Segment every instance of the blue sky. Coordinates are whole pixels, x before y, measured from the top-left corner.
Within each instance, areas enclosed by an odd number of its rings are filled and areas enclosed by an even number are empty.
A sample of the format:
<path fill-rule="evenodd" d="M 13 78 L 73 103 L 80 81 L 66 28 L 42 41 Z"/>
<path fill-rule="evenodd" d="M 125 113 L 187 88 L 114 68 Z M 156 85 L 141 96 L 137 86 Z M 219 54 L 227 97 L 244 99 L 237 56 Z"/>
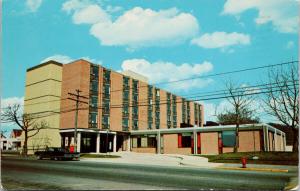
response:
<path fill-rule="evenodd" d="M 129 69 L 147 76 L 151 83 L 156 83 L 247 68 L 279 63 L 298 59 L 298 0 L 257 0 L 249 1 L 227 0 L 188 0 L 158 0 L 154 1 L 140 0 L 123 1 L 111 0 L 72 0 L 64 1 L 42 0 L 3 0 L 2 5 L 3 10 L 2 25 L 3 29 L 2 96 L 2 107 L 14 102 L 22 102 L 24 94 L 24 89 L 26 69 L 51 58 L 66 63 L 77 58 L 85 58 L 117 71 Z M 231 79 L 242 84 L 253 85 L 265 82 L 266 70 L 260 70 L 233 75 L 215 77 L 165 85 L 161 87 L 181 95 L 224 89 L 224 81 Z M 214 108 L 219 105 L 226 105 L 225 100 L 205 101 L 206 109 L 205 113 L 206 119 L 213 119 Z"/>

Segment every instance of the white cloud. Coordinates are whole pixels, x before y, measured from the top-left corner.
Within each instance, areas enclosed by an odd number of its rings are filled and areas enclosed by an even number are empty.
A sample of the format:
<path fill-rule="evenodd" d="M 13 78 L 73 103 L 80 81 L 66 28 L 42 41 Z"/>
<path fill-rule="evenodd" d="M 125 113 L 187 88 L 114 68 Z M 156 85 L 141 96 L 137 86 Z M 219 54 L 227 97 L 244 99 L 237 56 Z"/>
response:
<path fill-rule="evenodd" d="M 254 9 L 258 10 L 258 15 L 255 20 L 256 24 L 260 25 L 265 24 L 271 22 L 277 31 L 284 33 L 297 33 L 298 29 L 299 20 L 298 13 L 299 2 L 295 0 L 253 0 L 249 1 L 231 0 L 227 0 L 224 7 L 222 14 L 238 15 L 250 9 Z"/>
<path fill-rule="evenodd" d="M 73 59 L 68 56 L 56 54 L 56 55 L 51 56 L 46 58 L 41 61 L 41 63 L 48 62 L 46 61 L 52 60 L 65 64 L 73 61 Z"/>
<path fill-rule="evenodd" d="M 40 6 L 41 6 L 42 2 L 42 0 L 26 0 L 26 5 L 28 9 L 32 12 L 33 12 L 37 11 Z"/>
<path fill-rule="evenodd" d="M 53 60 L 59 62 L 63 64 L 66 64 L 71 62 L 77 60 L 65 55 L 55 54 L 57 55 L 50 56 L 44 59 L 39 63 L 43 63 L 48 61 L 51 60 Z M 79 59 L 83 59 L 95 64 L 100 64 L 101 66 L 102 62 L 103 61 L 87 57 L 82 57 Z"/>
<path fill-rule="evenodd" d="M 294 47 L 295 43 L 292 41 L 288 41 L 286 45 L 287 50 L 288 49 L 292 49 Z"/>
<path fill-rule="evenodd" d="M 107 10 L 103 10 L 99 5 L 85 2 L 81 2 L 77 0 L 72 0 L 63 4 L 62 9 L 68 13 L 73 12 L 73 22 L 76 24 L 91 24 L 90 33 L 100 41 L 102 45 L 113 46 L 128 46 L 136 48 L 136 47 L 155 46 L 167 46 L 180 43 L 190 39 L 196 36 L 199 30 L 199 26 L 195 17 L 188 13 L 183 13 L 175 8 L 171 8 L 169 9 L 156 11 L 151 9 L 144 9 L 139 6 L 125 12 L 113 21 L 108 13 L 112 12 L 112 8 L 107 8 Z M 120 8 L 115 8 L 114 12 Z"/>
<path fill-rule="evenodd" d="M 123 8 L 119 6 L 111 6 L 109 4 L 106 8 L 106 12 L 109 13 L 113 13 L 118 12 L 122 10 L 123 10 Z"/>
<path fill-rule="evenodd" d="M 159 61 L 151 63 L 149 61 L 142 59 L 132 59 L 130 60 L 124 60 L 122 64 L 122 70 L 130 70 L 134 72 L 138 73 L 147 77 L 151 83 L 157 83 L 175 81 L 202 75 L 209 72 L 213 70 L 213 66 L 210 62 L 206 61 L 200 64 L 191 64 L 185 63 L 178 65 L 171 62 L 167 62 Z M 167 84 L 166 89 L 174 91 L 179 91 L 184 90 L 186 91 L 192 88 L 200 88 L 205 86 L 211 83 L 213 79 L 203 79 L 197 78 L 197 79 L 178 82 L 172 83 Z"/>
<path fill-rule="evenodd" d="M 231 33 L 221 32 L 215 32 L 213 33 L 207 33 L 197 38 L 194 38 L 191 42 L 191 43 L 199 46 L 205 48 L 225 48 L 236 45 L 246 45 L 250 44 L 251 40 L 249 35 L 235 32 Z"/>
<path fill-rule="evenodd" d="M 18 104 L 23 107 L 24 101 L 24 97 L 10 97 L 2 99 L 1 100 L 1 108 L 5 108 L 12 105 L 17 104 Z"/>
<path fill-rule="evenodd" d="M 73 22 L 76 24 L 89 24 L 104 23 L 109 22 L 109 15 L 107 15 L 105 11 L 100 7 L 96 5 L 90 5 L 81 10 L 75 11 L 75 12 L 72 18 L 73 18 Z"/>

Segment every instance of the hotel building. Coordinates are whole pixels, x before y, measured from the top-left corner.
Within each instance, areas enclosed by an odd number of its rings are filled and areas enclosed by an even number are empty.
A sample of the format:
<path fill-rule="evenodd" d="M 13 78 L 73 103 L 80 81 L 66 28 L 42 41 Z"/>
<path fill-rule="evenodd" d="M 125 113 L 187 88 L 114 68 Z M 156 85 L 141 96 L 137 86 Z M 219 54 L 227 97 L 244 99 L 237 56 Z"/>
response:
<path fill-rule="evenodd" d="M 47 120 L 51 128 L 43 130 L 29 141 L 29 146 L 36 148 L 35 143 L 40 143 L 39 148 L 44 145 L 53 146 L 60 146 L 68 148 L 74 144 L 74 132 L 77 131 L 77 151 L 84 153 L 89 152 L 107 152 L 128 151 L 154 153 L 167 153 L 190 154 L 194 153 L 209 154 L 215 154 L 232 151 L 232 146 L 227 135 L 234 131 L 234 127 L 203 127 L 204 109 L 202 105 L 156 87 L 147 83 L 146 78 L 130 71 L 119 73 L 82 59 L 66 64 L 61 64 L 52 60 L 28 69 L 27 74 L 24 110 L 28 113 L 34 113 L 38 116 L 38 120 Z M 284 150 L 285 134 L 266 125 L 241 126 L 240 134 L 242 138 L 240 142 L 240 151 L 263 150 Z M 76 89 L 80 90 L 77 122 L 75 120 L 76 110 L 76 96 L 70 95 L 76 93 Z M 271 137 L 275 145 L 269 145 Z M 75 121 L 78 127 L 75 129 Z"/>

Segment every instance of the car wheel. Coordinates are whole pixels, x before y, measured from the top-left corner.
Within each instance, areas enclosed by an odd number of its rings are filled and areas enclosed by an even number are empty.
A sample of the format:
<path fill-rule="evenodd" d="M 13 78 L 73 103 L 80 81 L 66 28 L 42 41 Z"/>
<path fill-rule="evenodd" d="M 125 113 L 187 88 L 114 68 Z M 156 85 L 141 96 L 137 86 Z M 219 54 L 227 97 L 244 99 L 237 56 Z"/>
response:
<path fill-rule="evenodd" d="M 54 160 L 57 161 L 58 159 L 58 157 L 54 157 Z"/>
<path fill-rule="evenodd" d="M 43 158 L 39 155 L 37 155 L 36 158 L 37 160 L 41 160 Z"/>

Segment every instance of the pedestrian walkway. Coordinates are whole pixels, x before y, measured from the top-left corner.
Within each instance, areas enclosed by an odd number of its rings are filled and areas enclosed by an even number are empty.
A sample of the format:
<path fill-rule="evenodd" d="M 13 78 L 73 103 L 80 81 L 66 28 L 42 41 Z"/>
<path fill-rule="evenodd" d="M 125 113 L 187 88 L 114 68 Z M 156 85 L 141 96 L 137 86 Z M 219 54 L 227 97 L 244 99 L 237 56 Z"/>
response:
<path fill-rule="evenodd" d="M 137 164 L 153 165 L 172 166 L 188 166 L 192 167 L 211 168 L 217 167 L 223 165 L 222 163 L 212 163 L 208 162 L 208 159 L 204 157 L 193 156 L 174 154 L 155 154 L 147 153 L 125 152 L 117 152 L 115 153 L 109 153 L 112 155 L 117 155 L 121 157 L 119 158 L 83 158 L 80 160 L 85 161 L 105 162 L 116 163 Z"/>

